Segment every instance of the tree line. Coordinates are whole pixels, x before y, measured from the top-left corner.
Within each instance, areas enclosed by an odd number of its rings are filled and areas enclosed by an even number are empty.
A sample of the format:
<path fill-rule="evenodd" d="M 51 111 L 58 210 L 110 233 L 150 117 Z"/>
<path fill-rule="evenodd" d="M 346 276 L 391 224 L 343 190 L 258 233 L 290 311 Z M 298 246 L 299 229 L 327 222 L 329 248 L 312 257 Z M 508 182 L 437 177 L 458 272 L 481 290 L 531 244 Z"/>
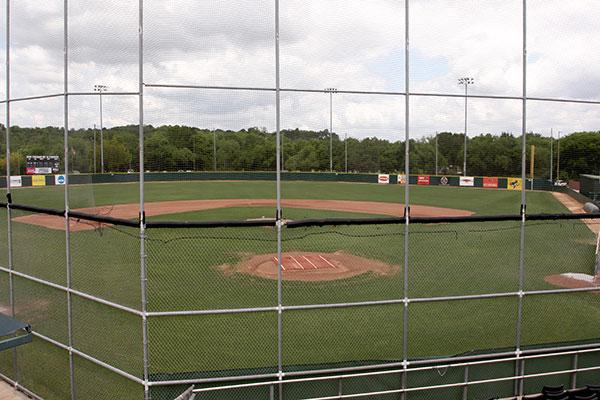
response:
<path fill-rule="evenodd" d="M 275 133 L 262 128 L 254 127 L 237 131 L 204 129 L 186 126 L 167 125 L 163 126 L 145 126 L 145 169 L 149 171 L 275 171 L 276 159 Z M 330 171 L 330 138 L 332 145 L 332 158 L 333 170 L 338 172 L 389 173 L 400 173 L 404 171 L 405 143 L 374 137 L 345 139 L 334 133 L 330 136 L 328 130 L 316 131 L 296 129 L 281 131 L 283 169 L 290 171 Z M 556 140 L 534 133 L 527 133 L 527 170 L 530 175 L 530 145 L 535 145 L 534 170 L 535 177 L 549 178 L 551 163 L 554 178 L 575 179 L 582 173 L 597 174 L 600 170 L 600 132 L 575 132 Z M 522 137 L 507 133 L 497 135 L 485 133 L 467 138 L 467 174 L 478 176 L 520 176 Z M 443 132 L 410 141 L 410 168 L 412 174 L 433 174 L 437 172 L 441 174 L 461 174 L 463 166 L 464 135 L 460 133 Z M 41 127 L 33 128 L 13 126 L 11 130 L 11 173 L 24 175 L 27 155 L 58 155 L 64 160 L 63 129 L 59 127 Z M 126 172 L 139 170 L 138 126 L 131 125 L 103 129 L 104 171 L 109 172 Z M 101 172 L 101 144 L 99 131 L 91 129 L 69 130 L 69 170 L 73 173 Z M 1 153 L 0 168 L 6 173 L 6 146 L 4 138 L 0 144 Z M 3 135 L 6 129 L 0 125 Z"/>

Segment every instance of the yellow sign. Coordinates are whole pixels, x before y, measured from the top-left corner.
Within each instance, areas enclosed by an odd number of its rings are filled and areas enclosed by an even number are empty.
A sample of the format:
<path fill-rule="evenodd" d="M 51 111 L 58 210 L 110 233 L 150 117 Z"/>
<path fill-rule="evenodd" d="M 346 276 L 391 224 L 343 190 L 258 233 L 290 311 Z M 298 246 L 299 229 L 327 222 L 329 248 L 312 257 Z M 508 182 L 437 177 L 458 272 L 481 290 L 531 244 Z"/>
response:
<path fill-rule="evenodd" d="M 46 185 L 45 176 L 43 175 L 32 175 L 32 186 L 44 186 Z"/>
<path fill-rule="evenodd" d="M 521 190 L 522 188 L 522 179 L 520 178 L 507 178 L 507 189 L 510 190 Z"/>

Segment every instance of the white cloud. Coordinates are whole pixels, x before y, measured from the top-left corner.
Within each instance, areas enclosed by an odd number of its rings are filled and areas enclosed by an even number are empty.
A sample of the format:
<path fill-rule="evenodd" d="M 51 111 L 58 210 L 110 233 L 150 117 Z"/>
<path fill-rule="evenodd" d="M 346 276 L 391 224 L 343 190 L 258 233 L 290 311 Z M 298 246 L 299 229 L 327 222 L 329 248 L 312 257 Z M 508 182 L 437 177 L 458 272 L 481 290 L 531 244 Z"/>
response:
<path fill-rule="evenodd" d="M 281 87 L 294 88 L 403 91 L 404 87 L 404 3 L 396 0 L 281 0 Z M 274 8 L 271 0 L 241 1 L 146 0 L 144 13 L 145 83 L 253 86 L 275 86 Z M 476 78 L 470 93 L 520 96 L 522 88 L 522 0 L 411 0 L 411 91 L 462 92 L 455 79 L 466 75 Z M 600 9 L 597 0 L 528 0 L 528 95 L 600 100 L 600 55 L 593 46 L 600 41 L 600 27 L 596 22 Z M 138 86 L 137 1 L 69 0 L 69 84 L 71 91 L 90 91 L 95 83 L 104 83 L 115 91 L 136 91 Z M 12 34 L 12 96 L 35 95 L 62 91 L 62 0 L 37 1 L 23 0 L 13 3 Z M 162 89 L 146 89 L 146 120 L 150 123 L 186 123 L 203 127 L 236 129 L 251 126 L 275 127 L 273 92 L 233 92 Z M 334 130 L 356 136 L 381 136 L 396 140 L 404 137 L 404 97 L 336 94 L 334 98 Z M 600 125 L 600 106 L 528 103 L 528 129 L 549 133 L 550 127 L 567 132 L 586 129 L 597 129 Z M 411 135 L 420 136 L 443 130 L 463 131 L 463 99 L 411 98 Z M 520 100 L 472 100 L 469 104 L 469 132 L 520 132 Z M 286 128 L 326 129 L 330 123 L 327 94 L 282 93 L 282 125 Z M 136 123 L 136 98 L 113 98 L 107 100 L 106 125 Z M 32 119 L 59 122 L 53 100 L 18 107 L 13 116 L 15 123 L 30 124 Z M 73 99 L 72 104 L 88 104 L 79 111 L 72 110 L 71 126 L 91 127 L 98 119 L 94 98 Z"/>

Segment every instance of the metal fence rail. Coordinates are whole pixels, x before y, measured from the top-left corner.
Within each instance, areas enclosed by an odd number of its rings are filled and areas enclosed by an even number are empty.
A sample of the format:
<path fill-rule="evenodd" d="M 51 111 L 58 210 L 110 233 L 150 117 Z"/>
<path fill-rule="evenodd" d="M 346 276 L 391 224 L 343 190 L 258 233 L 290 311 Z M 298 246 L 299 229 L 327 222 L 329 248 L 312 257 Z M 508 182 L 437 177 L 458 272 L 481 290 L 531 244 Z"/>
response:
<path fill-rule="evenodd" d="M 561 335 L 562 324 L 577 323 L 589 309 L 592 323 L 598 323 L 588 300 L 600 291 L 598 279 L 583 287 L 549 288 L 528 277 L 529 272 L 543 276 L 545 264 L 532 262 L 532 258 L 557 262 L 556 272 L 565 272 L 569 262 L 583 262 L 590 253 L 588 224 L 600 224 L 600 214 L 569 213 L 551 214 L 528 213 L 526 185 L 521 186 L 518 214 L 428 217 L 411 216 L 412 195 L 409 179 L 405 179 L 402 217 L 285 219 L 283 213 L 281 96 L 287 93 L 330 93 L 333 89 L 281 87 L 280 0 L 272 0 L 274 68 L 272 85 L 231 86 L 145 82 L 144 30 L 149 22 L 144 16 L 145 0 L 137 1 L 136 89 L 103 92 L 102 96 L 136 97 L 135 136 L 139 151 L 137 163 L 136 219 L 78 211 L 80 199 L 73 198 L 70 163 L 74 154 L 70 121 L 76 101 L 99 93 L 72 89 L 69 11 L 75 0 L 62 0 L 62 91 L 13 97 L 11 34 L 17 22 L 11 13 L 16 0 L 5 0 L 5 99 L 1 99 L 5 120 L 6 200 L 2 219 L 0 278 L 3 309 L 13 316 L 33 318 L 34 345 L 0 358 L 0 377 L 37 399 L 136 398 L 146 399 L 212 398 L 226 392 L 226 398 L 253 398 L 322 400 L 400 395 L 402 399 L 449 389 L 455 398 L 479 398 L 474 389 L 483 386 L 498 393 L 520 396 L 528 391 L 527 384 L 545 382 L 542 378 L 568 375 L 570 388 L 578 386 L 583 378 L 600 380 L 600 338 L 582 334 Z M 275 218 L 208 221 L 146 220 L 148 199 L 157 194 L 146 192 L 145 91 L 157 88 L 236 92 L 265 92 L 274 94 L 275 156 Z M 12 105 L 51 99 L 62 99 L 62 145 L 65 181 L 60 205 L 26 204 L 14 199 L 11 174 Z M 380 261 L 385 258 L 398 274 L 363 294 L 359 279 L 335 293 L 284 280 L 284 255 L 304 247 L 317 251 L 331 251 L 340 237 L 351 238 L 358 253 Z M 521 96 L 411 91 L 411 0 L 404 0 L 404 91 L 335 89 L 335 94 L 392 96 L 403 99 L 404 117 L 404 175 L 411 174 L 411 98 L 439 98 L 519 100 L 522 138 L 520 155 L 522 183 L 527 180 L 527 107 L 530 102 L 600 105 L 600 100 L 528 95 L 527 0 L 522 0 Z M 251 252 L 274 255 L 277 270 L 271 279 L 247 279 L 252 295 L 245 297 L 235 290 L 239 281 L 215 283 L 215 287 L 202 286 L 217 265 L 236 279 L 236 271 L 226 270 L 235 260 Z M 463 341 L 439 350 L 436 343 L 445 341 L 443 329 L 436 340 L 422 337 L 425 318 L 433 322 L 448 315 L 466 319 L 468 327 L 489 324 L 489 329 L 465 331 Z M 486 286 L 470 285 L 469 277 L 457 277 L 450 274 L 460 256 L 442 253 L 448 238 L 459 240 L 486 269 Z M 565 322 L 553 319 L 550 298 L 555 302 L 572 298 L 581 311 Z M 542 242 L 557 234 L 572 238 L 561 257 L 554 248 L 529 244 L 532 237 Z M 27 222 L 26 217 L 37 216 L 60 219 L 60 229 Z M 360 322 L 371 329 L 372 340 L 351 335 Z M 34 256 L 26 243 L 26 239 L 45 244 Z M 320 329 L 338 330 L 338 336 L 314 334 Z M 88 224 L 87 235 L 78 234 L 75 225 Z M 504 256 L 512 273 L 501 274 Z M 384 252 L 378 241 L 389 243 L 393 251 Z M 473 347 L 481 339 L 490 345 L 485 349 Z M 550 370 L 539 367 L 538 360 L 548 361 Z M 432 291 L 433 282 L 450 282 Z M 316 348 L 323 339 L 332 349 Z M 377 388 L 361 387 L 372 379 Z M 339 355 L 351 350 L 351 360 Z M 333 172 L 333 155 L 329 153 L 330 168 Z M 219 253 L 225 261 L 211 259 Z M 354 289 L 356 298 L 345 296 Z"/>

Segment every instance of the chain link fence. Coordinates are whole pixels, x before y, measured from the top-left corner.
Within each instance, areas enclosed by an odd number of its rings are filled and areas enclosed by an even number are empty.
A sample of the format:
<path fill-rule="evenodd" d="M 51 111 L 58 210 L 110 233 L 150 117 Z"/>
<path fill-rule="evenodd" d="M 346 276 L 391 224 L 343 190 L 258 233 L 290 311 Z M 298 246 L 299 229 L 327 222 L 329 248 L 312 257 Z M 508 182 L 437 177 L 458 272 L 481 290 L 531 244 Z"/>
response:
<path fill-rule="evenodd" d="M 587 195 L 561 183 L 599 170 L 597 124 L 600 120 L 598 93 L 572 90 L 555 76 L 553 88 L 539 81 L 544 68 L 558 75 L 560 63 L 545 55 L 544 20 L 557 21 L 556 10 L 538 0 L 510 0 L 491 5 L 482 2 L 358 1 L 123 1 L 52 0 L 43 6 L 29 1 L 0 0 L 2 55 L 0 167 L 6 175 L 6 201 L 0 214 L 0 312 L 31 324 L 35 340 L 17 350 L 0 352 L 0 376 L 21 390 L 42 399 L 256 399 L 479 399 L 517 396 L 538 391 L 542 385 L 581 386 L 600 382 L 600 344 L 598 335 L 600 278 L 595 275 L 600 214 L 583 214 L 580 202 Z M 597 6 L 585 2 L 572 8 L 598 16 Z M 477 36 L 482 43 L 477 53 L 463 45 Z M 574 42 L 594 43 L 589 32 L 579 32 Z M 471 19 L 487 23 L 481 30 L 467 27 Z M 575 64 L 594 65 L 579 59 L 576 51 L 569 60 Z M 454 77 L 457 69 L 478 77 Z"/>

